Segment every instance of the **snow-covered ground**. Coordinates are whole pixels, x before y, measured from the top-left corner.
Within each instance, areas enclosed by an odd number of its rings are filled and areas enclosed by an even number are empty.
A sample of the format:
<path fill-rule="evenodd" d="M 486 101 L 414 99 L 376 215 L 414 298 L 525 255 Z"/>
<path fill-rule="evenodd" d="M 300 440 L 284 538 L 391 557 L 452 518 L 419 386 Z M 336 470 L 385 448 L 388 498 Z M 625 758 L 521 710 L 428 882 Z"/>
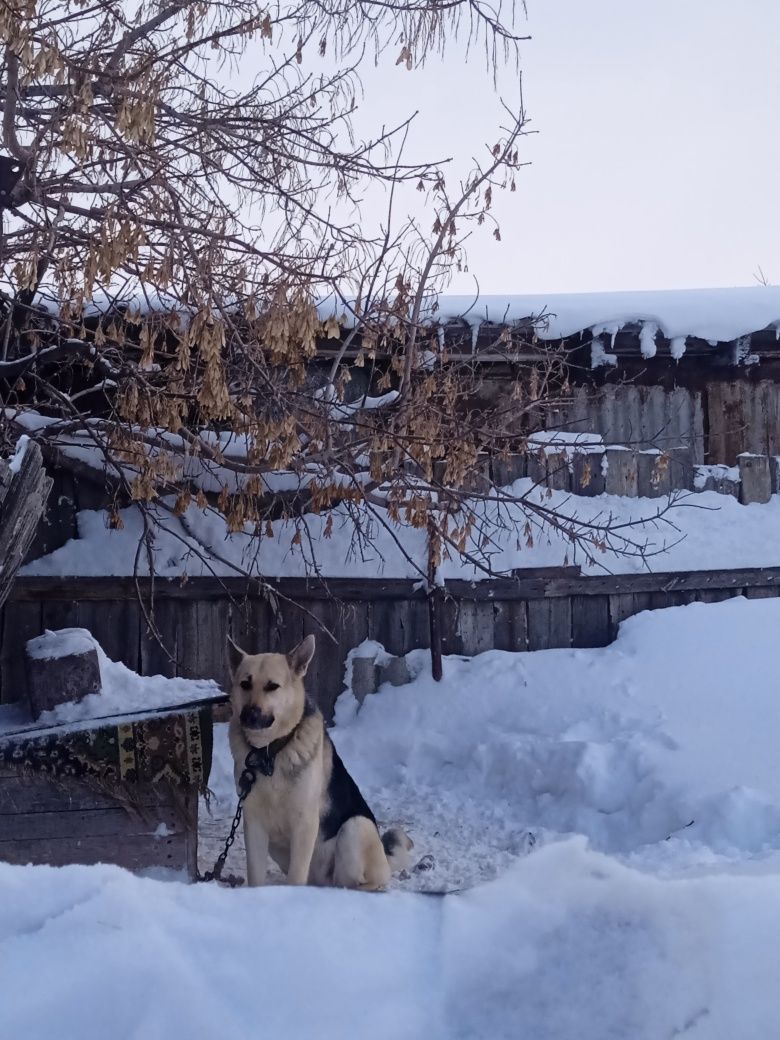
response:
<path fill-rule="evenodd" d="M 561 522 L 585 534 L 588 523 L 596 534 L 608 527 L 612 533 L 606 551 L 593 550 L 593 561 L 574 549 L 568 536 L 531 520 L 530 539 L 525 525 L 530 516 L 518 505 L 472 504 L 475 517 L 488 519 L 478 525 L 465 548 L 499 575 L 513 569 L 579 563 L 585 573 L 621 573 L 772 566 L 780 565 L 780 494 L 765 504 L 740 505 L 734 497 L 708 492 L 686 495 L 659 520 L 658 513 L 666 510 L 667 500 L 600 495 L 589 499 L 543 488 L 531 491 L 532 481 L 523 478 L 512 485 L 513 495 L 531 494 L 537 505 L 556 512 Z M 427 571 L 428 550 L 425 530 L 392 521 L 367 507 L 336 507 L 325 515 L 308 515 L 300 521 L 275 521 L 270 537 L 247 525 L 247 533 L 229 534 L 224 519 L 216 511 L 190 506 L 181 520 L 160 509 L 154 535 L 154 565 L 157 576 L 233 575 L 247 571 L 269 577 L 302 576 L 316 572 L 327 577 L 354 576 L 356 569 L 386 577 L 419 577 Z M 144 526 L 137 508 L 121 510 L 123 528 L 109 530 L 103 511 L 81 511 L 77 518 L 80 537 L 24 567 L 23 575 L 133 575 L 136 565 L 141 573 L 148 573 L 147 551 L 137 552 Z M 461 556 L 443 561 L 440 572 L 443 579 L 481 580 L 486 574 Z M 485 530 L 491 535 L 488 543 L 482 541 Z"/>
<path fill-rule="evenodd" d="M 424 652 L 410 654 L 414 682 L 369 696 L 360 710 L 348 690 L 338 702 L 334 741 L 382 821 L 404 824 L 415 841 L 415 861 L 432 856 L 433 866 L 394 883 L 396 889 L 467 890 L 441 898 L 395 890 L 381 896 L 279 887 L 234 891 L 135 878 L 112 868 L 0 868 L 0 1036 L 41 1037 L 241 1037 L 266 1033 L 299 1040 L 371 1036 L 433 1040 L 668 1040 L 766 1040 L 776 1034 L 780 906 L 780 774 L 776 751 L 780 720 L 776 652 L 780 600 L 733 600 L 646 613 L 625 621 L 610 648 L 446 658 L 444 682 L 433 683 Z M 212 784 L 217 795 L 214 835 L 233 809 L 229 761 L 220 729 Z"/>

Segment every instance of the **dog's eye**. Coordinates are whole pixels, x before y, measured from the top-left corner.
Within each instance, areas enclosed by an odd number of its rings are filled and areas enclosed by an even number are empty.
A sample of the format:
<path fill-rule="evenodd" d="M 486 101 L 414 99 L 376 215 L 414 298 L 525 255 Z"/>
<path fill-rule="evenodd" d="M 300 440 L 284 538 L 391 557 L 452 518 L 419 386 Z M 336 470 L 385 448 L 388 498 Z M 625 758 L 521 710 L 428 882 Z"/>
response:
<path fill-rule="evenodd" d="M 268 681 L 264 688 L 265 692 L 273 692 L 279 688 L 279 684 L 272 681 Z"/>
<path fill-rule="evenodd" d="M 250 690 L 252 687 L 252 681 L 251 677 L 246 677 L 240 681 L 240 685 L 243 690 Z"/>

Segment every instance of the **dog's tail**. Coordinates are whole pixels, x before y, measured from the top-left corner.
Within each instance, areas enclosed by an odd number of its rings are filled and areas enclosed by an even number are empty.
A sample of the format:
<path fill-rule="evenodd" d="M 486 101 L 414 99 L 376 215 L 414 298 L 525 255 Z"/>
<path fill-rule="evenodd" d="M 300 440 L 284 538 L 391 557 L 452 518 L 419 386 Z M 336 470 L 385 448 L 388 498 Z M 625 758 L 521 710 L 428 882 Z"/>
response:
<path fill-rule="evenodd" d="M 414 845 L 412 840 L 401 828 L 391 828 L 383 834 L 381 839 L 385 854 L 392 873 L 400 872 L 409 866 L 411 860 L 410 852 Z"/>

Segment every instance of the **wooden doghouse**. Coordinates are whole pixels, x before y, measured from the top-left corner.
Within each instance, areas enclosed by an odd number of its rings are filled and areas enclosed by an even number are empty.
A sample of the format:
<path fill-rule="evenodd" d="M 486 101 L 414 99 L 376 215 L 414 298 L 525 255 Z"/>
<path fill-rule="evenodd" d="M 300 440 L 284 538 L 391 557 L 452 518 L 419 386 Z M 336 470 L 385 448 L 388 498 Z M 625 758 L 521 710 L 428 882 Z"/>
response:
<path fill-rule="evenodd" d="M 48 657 L 35 654 L 35 639 L 28 646 L 28 680 L 31 702 L 0 707 L 0 860 L 17 864 L 113 863 L 134 871 L 168 868 L 194 879 L 197 873 L 197 833 L 198 795 L 206 789 L 211 764 L 212 736 L 211 696 L 198 696 L 179 706 L 171 704 L 125 714 L 100 711 L 100 697 L 89 698 L 89 718 L 67 706 L 47 715 L 39 714 L 95 691 L 100 679 L 96 649 L 79 645 L 70 635 L 69 652 Z"/>

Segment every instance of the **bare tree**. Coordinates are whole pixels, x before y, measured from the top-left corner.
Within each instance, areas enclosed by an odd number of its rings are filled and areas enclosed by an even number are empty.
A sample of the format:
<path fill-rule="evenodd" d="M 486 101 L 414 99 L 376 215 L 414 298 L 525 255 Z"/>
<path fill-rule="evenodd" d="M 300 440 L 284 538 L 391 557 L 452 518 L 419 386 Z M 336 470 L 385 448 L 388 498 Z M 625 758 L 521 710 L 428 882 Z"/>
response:
<path fill-rule="evenodd" d="M 518 58 L 514 13 L 477 1 L 298 0 L 270 9 L 252 1 L 144 3 L 115 0 L 0 0 L 3 55 L 0 208 L 3 214 L 0 334 L 6 416 L 72 464 L 74 446 L 98 456 L 119 502 L 136 501 L 144 512 L 144 549 L 152 570 L 152 528 L 166 512 L 180 517 L 194 552 L 218 561 L 219 546 L 204 543 L 186 522 L 194 507 L 218 512 L 230 532 L 250 530 L 259 545 L 274 520 L 342 507 L 352 514 L 354 540 L 371 539 L 370 524 L 380 524 L 394 539 L 399 521 L 430 533 L 428 560 L 417 561 L 422 579 L 433 581 L 442 556 L 459 554 L 488 574 L 498 532 L 557 529 L 588 557 L 606 548 L 642 555 L 643 540 L 608 517 L 588 521 L 554 508 L 535 487 L 516 494 L 484 478 L 483 457 L 521 450 L 548 407 L 568 395 L 567 357 L 562 352 L 527 351 L 534 329 L 505 326 L 491 343 L 457 354 L 436 322 L 436 296 L 464 260 L 466 239 L 479 227 L 501 240 L 492 205 L 497 191 L 514 192 L 526 120 L 520 103 L 461 182 L 450 183 L 445 165 L 405 158 L 406 122 L 359 142 L 352 131 L 363 62 L 373 57 L 410 68 L 454 42 L 487 55 L 488 71 Z M 478 407 L 483 349 L 505 358 L 511 373 L 499 397 Z M 359 204 L 367 189 L 382 186 L 388 207 L 375 229 Z M 351 400 L 349 382 L 362 367 L 375 394 Z M 423 216 L 409 216 L 406 187 L 420 191 Z M 280 471 L 298 475 L 294 488 L 273 480 Z M 315 360 L 325 355 L 329 365 L 314 379 Z"/>

